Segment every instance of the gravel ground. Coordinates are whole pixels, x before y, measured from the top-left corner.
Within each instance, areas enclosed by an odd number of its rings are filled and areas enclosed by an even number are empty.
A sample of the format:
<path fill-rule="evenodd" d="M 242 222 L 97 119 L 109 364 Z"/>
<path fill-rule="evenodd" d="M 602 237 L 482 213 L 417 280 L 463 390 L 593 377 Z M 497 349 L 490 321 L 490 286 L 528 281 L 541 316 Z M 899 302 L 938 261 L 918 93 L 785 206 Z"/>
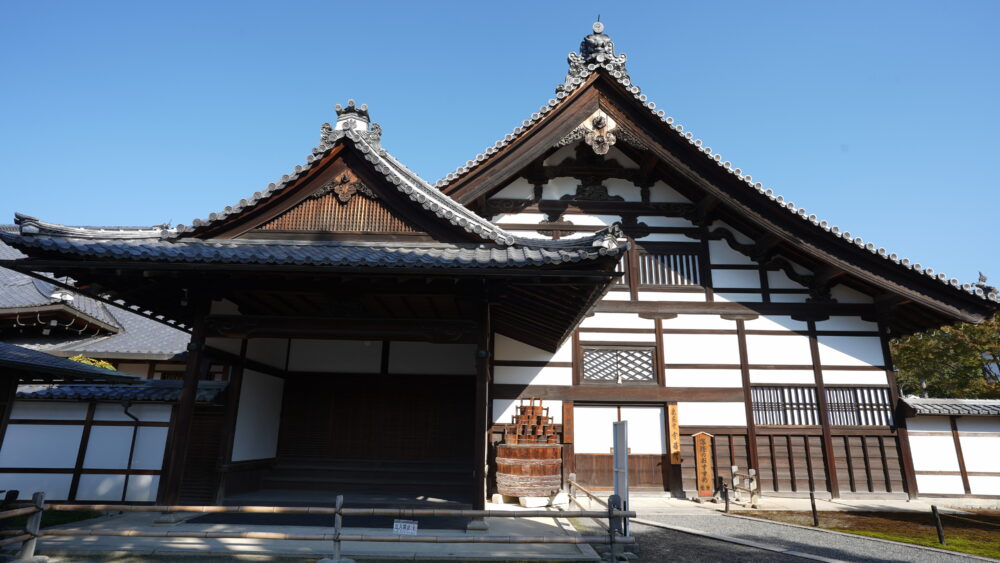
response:
<path fill-rule="evenodd" d="M 864 562 L 937 563 L 969 563 L 976 559 L 912 547 L 902 544 L 876 541 L 861 537 L 855 537 L 782 525 L 760 520 L 732 517 L 706 511 L 703 516 L 689 513 L 677 514 L 640 512 L 639 516 L 644 519 L 721 535 L 778 546 L 805 553 L 834 559 Z M 779 561 L 802 560 L 771 553 L 779 558 L 770 560 Z M 635 526 L 633 531 L 637 531 L 649 527 Z"/>

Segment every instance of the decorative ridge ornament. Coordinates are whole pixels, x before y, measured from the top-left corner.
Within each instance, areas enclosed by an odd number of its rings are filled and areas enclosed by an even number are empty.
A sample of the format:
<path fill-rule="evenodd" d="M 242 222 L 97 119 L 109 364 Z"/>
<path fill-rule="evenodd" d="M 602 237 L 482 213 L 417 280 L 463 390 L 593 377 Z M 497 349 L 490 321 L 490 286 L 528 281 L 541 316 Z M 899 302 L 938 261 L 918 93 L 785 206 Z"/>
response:
<path fill-rule="evenodd" d="M 579 53 L 570 53 L 568 57 L 569 69 L 564 83 L 556 88 L 556 93 L 565 92 L 571 90 L 582 81 L 583 77 L 600 67 L 608 71 L 616 79 L 629 79 L 625 65 L 627 58 L 624 53 L 615 55 L 614 44 L 610 37 L 603 33 L 604 25 L 598 21 L 593 24 L 592 28 L 593 32 L 583 39 L 580 46 Z"/>
<path fill-rule="evenodd" d="M 599 114 L 593 118 L 590 122 L 593 129 L 587 132 L 584 137 L 585 143 L 591 147 L 596 154 L 600 155 L 604 155 L 608 153 L 611 146 L 615 144 L 616 140 L 615 134 L 611 132 L 613 127 L 605 116 Z"/>
<path fill-rule="evenodd" d="M 348 204 L 354 195 L 359 194 L 369 199 L 373 200 L 377 199 L 376 194 L 361 181 L 351 177 L 349 174 L 345 173 L 338 178 L 328 181 L 315 192 L 308 197 L 311 199 L 319 198 L 334 191 L 337 200 L 342 204 Z"/>

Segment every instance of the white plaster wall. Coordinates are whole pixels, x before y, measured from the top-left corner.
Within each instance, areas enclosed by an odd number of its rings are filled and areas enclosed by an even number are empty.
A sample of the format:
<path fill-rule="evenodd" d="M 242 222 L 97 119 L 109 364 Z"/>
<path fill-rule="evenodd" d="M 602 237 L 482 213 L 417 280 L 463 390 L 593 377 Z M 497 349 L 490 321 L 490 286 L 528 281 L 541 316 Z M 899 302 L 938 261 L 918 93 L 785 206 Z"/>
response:
<path fill-rule="evenodd" d="M 531 366 L 493 366 L 494 381 L 499 384 L 559 385 L 572 385 L 572 368 L 548 366 L 543 367 Z"/>
<path fill-rule="evenodd" d="M 532 213 L 525 212 L 521 213 L 501 214 L 493 217 L 493 221 L 496 223 L 519 224 L 536 224 L 545 219 L 545 215 L 541 213 Z"/>
<path fill-rule="evenodd" d="M 10 424 L 7 428 L 0 451 L 0 467 L 9 468 L 74 468 L 83 430 L 83 425 L 36 425 Z"/>
<path fill-rule="evenodd" d="M 736 322 L 731 320 L 724 319 L 717 315 L 709 314 L 681 314 L 674 318 L 661 320 L 663 329 L 698 329 L 721 330 L 736 330 Z M 674 337 L 672 335 L 664 337 Z"/>
<path fill-rule="evenodd" d="M 758 271 L 753 270 L 712 269 L 712 285 L 716 288 L 749 288 L 760 289 L 760 277 Z"/>
<path fill-rule="evenodd" d="M 116 368 L 118 371 L 132 375 L 138 376 L 144 378 L 148 375 L 149 371 L 148 364 L 142 363 L 130 363 L 120 362 Z"/>
<path fill-rule="evenodd" d="M 617 222 L 621 222 L 621 217 L 617 215 L 591 214 L 566 214 L 563 218 L 578 226 L 590 226 L 598 228 L 602 228 Z"/>
<path fill-rule="evenodd" d="M 155 475 L 133 475 L 129 477 L 129 485 L 126 497 L 126 502 L 155 502 L 160 477 Z"/>
<path fill-rule="evenodd" d="M 284 369 L 286 362 L 288 339 L 266 338 L 248 339 L 247 352 L 247 358 L 253 360 L 260 362 L 275 368 Z"/>
<path fill-rule="evenodd" d="M 60 420 L 85 420 L 88 407 L 87 402 L 65 402 L 15 401 L 10 418 L 15 419 Z"/>
<path fill-rule="evenodd" d="M 239 401 L 232 457 L 233 461 L 273 458 L 276 453 L 284 380 L 248 369 L 244 371 Z"/>
<path fill-rule="evenodd" d="M 753 364 L 794 365 L 812 365 L 812 360 L 809 337 L 794 332 L 787 335 L 768 335 L 750 334 L 746 336 L 749 363 Z"/>
<path fill-rule="evenodd" d="M 629 333 L 597 332 L 580 332 L 580 339 L 581 343 L 592 342 L 626 342 L 655 343 L 655 333 Z"/>
<path fill-rule="evenodd" d="M 602 183 L 607 187 L 609 195 L 622 197 L 627 202 L 641 202 L 641 189 L 627 180 L 615 178 L 608 178 Z"/>
<path fill-rule="evenodd" d="M 605 295 L 602 299 L 604 301 L 630 301 L 631 299 L 630 293 L 626 290 L 618 290 L 611 288 Z"/>
<path fill-rule="evenodd" d="M 706 387 L 721 388 L 742 387 L 742 376 L 740 370 L 708 369 L 666 369 L 664 373 L 666 387 Z"/>
<path fill-rule="evenodd" d="M 241 353 L 242 339 L 217 337 L 206 337 L 206 346 L 212 348 L 225 351 L 238 356 Z"/>
<path fill-rule="evenodd" d="M 125 475 L 103 475 L 85 474 L 80 477 L 77 493 L 77 500 L 84 501 L 111 501 L 120 502 L 125 482 Z"/>
<path fill-rule="evenodd" d="M 534 191 L 534 187 L 528 181 L 523 178 L 518 178 L 510 184 L 502 189 L 489 199 L 529 199 L 533 197 Z"/>
<path fill-rule="evenodd" d="M 917 431 L 932 432 L 951 432 L 950 423 L 948 417 L 942 416 L 918 416 L 906 419 L 906 427 L 912 432 Z"/>
<path fill-rule="evenodd" d="M 959 466 L 952 436 L 948 435 L 942 436 L 910 435 L 909 439 L 911 447 L 912 459 L 915 471 L 959 471 Z"/>
<path fill-rule="evenodd" d="M 663 407 L 636 406 L 620 406 L 620 419 L 627 422 L 627 430 L 628 448 L 632 454 L 661 454 L 666 453 L 666 434 Z"/>
<path fill-rule="evenodd" d="M 971 493 L 975 495 L 1000 495 L 1000 476 L 969 476 L 969 481 Z"/>
<path fill-rule="evenodd" d="M 732 249 L 726 241 L 722 240 L 712 240 L 708 242 L 710 259 L 711 264 L 728 264 L 751 265 L 755 264 L 749 257 Z"/>
<path fill-rule="evenodd" d="M 923 475 L 917 474 L 915 477 L 919 494 L 951 494 L 964 495 L 964 487 L 960 475 Z"/>
<path fill-rule="evenodd" d="M 449 344 L 418 342 L 391 342 L 389 349 L 389 374 L 396 374 L 470 375 L 474 375 L 476 371 L 476 344 Z"/>
<path fill-rule="evenodd" d="M 678 402 L 678 418 L 680 426 L 746 426 L 746 421 L 745 407 L 743 402 Z"/>
<path fill-rule="evenodd" d="M 811 297 L 807 294 L 788 294 L 774 293 L 772 292 L 770 296 L 771 302 L 780 303 L 806 303 Z"/>
<path fill-rule="evenodd" d="M 803 331 L 808 329 L 808 322 L 795 320 L 788 316 L 774 316 L 762 315 L 755 319 L 745 321 L 744 325 L 747 330 L 765 330 L 774 331 L 778 330 L 795 331 Z"/>
<path fill-rule="evenodd" d="M 535 230 L 517 230 L 516 229 L 507 231 L 512 235 L 524 238 L 532 239 L 545 240 L 550 240 L 553 238 L 548 235 L 544 235 L 540 233 Z"/>
<path fill-rule="evenodd" d="M 146 422 L 169 422 L 171 417 L 172 405 L 166 404 L 151 404 L 141 403 L 139 404 L 132 404 L 129 409 L 130 413 L 141 421 Z M 125 415 L 123 405 L 119 403 L 98 403 L 95 409 L 94 416 L 94 420 L 103 421 L 117 421 L 130 422 L 133 420 Z"/>
<path fill-rule="evenodd" d="M 873 297 L 841 284 L 831 287 L 831 296 L 839 302 L 842 303 L 873 303 L 874 301 Z"/>
<path fill-rule="evenodd" d="M 655 329 L 655 322 L 651 319 L 645 319 L 634 313 L 612 313 L 598 312 L 584 319 L 580 326 L 586 328 L 622 328 L 645 329 Z"/>
<path fill-rule="evenodd" d="M 32 494 L 41 491 L 46 493 L 46 500 L 67 500 L 73 474 L 34 474 L 0 473 L 0 489 L 7 490 L 20 490 L 20 498 L 30 499 Z"/>
<path fill-rule="evenodd" d="M 831 336 L 821 335 L 817 336 L 820 360 L 823 365 L 870 366 L 883 366 L 884 362 L 881 339 L 877 337 Z"/>
<path fill-rule="evenodd" d="M 848 385 L 852 384 L 867 385 L 884 385 L 888 384 L 888 378 L 886 372 L 882 371 L 822 370 L 822 376 L 824 383 L 833 384 L 843 384 Z"/>
<path fill-rule="evenodd" d="M 544 166 L 554 166 L 559 164 L 567 158 L 574 158 L 577 145 L 577 142 L 560 148 L 542 162 Z"/>
<path fill-rule="evenodd" d="M 695 241 L 691 238 L 684 234 L 678 233 L 653 233 L 639 239 L 638 240 L 639 243 L 650 242 L 671 242 L 690 243 Z"/>
<path fill-rule="evenodd" d="M 669 227 L 692 228 L 696 227 L 690 220 L 680 217 L 646 216 L 639 216 L 636 221 L 644 223 L 650 227 Z M 694 240 L 689 238 L 689 242 Z"/>
<path fill-rule="evenodd" d="M 126 469 L 133 428 L 121 426 L 94 426 L 92 429 L 83 467 L 89 469 Z"/>
<path fill-rule="evenodd" d="M 749 293 L 738 293 L 716 292 L 714 294 L 714 300 L 717 302 L 737 302 L 754 303 L 763 301 L 761 294 Z"/>
<path fill-rule="evenodd" d="M 690 200 L 686 198 L 674 189 L 662 181 L 657 181 L 654 185 L 650 187 L 650 202 L 667 202 L 690 203 Z"/>
<path fill-rule="evenodd" d="M 815 376 L 813 370 L 769 370 L 751 369 L 749 374 L 750 382 L 754 384 L 815 384 Z"/>
<path fill-rule="evenodd" d="M 709 227 L 710 230 L 720 229 L 725 229 L 732 232 L 737 242 L 744 244 L 750 244 L 754 242 L 752 238 L 737 230 L 728 224 L 722 221 L 716 220 Z"/>
<path fill-rule="evenodd" d="M 520 399 L 493 399 L 493 422 L 500 424 L 508 424 L 512 422 L 512 416 L 516 415 L 517 411 L 517 405 L 521 404 Z M 549 416 L 552 417 L 554 424 L 562 424 L 562 400 L 550 400 L 546 399 L 542 405 L 549 409 Z"/>
<path fill-rule="evenodd" d="M 678 334 L 665 334 L 663 341 L 665 364 L 739 364 L 739 341 L 736 335 L 725 335 L 703 334 L 690 335 Z"/>
<path fill-rule="evenodd" d="M 778 270 L 780 271 L 768 271 L 767 274 L 769 287 L 775 289 L 803 289 L 806 287 L 790 279 L 784 271 Z"/>
<path fill-rule="evenodd" d="M 960 432 L 995 433 L 1000 437 L 1000 417 L 987 417 L 961 416 L 956 419 L 956 426 Z"/>
<path fill-rule="evenodd" d="M 993 472 L 1000 473 L 1000 435 L 994 436 L 963 436 L 960 431 L 959 437 L 967 472 Z"/>
<path fill-rule="evenodd" d="M 572 348 L 571 339 L 567 339 L 555 354 L 529 345 L 503 335 L 497 334 L 494 341 L 494 356 L 496 360 L 543 361 L 549 361 L 568 362 L 572 361 Z"/>
<path fill-rule="evenodd" d="M 559 200 L 565 195 L 575 195 L 576 189 L 580 182 L 579 180 L 569 177 L 560 177 L 551 179 L 543 186 L 542 195 L 542 199 L 555 200 Z"/>
<path fill-rule="evenodd" d="M 703 302 L 706 300 L 704 292 L 700 291 L 696 292 L 673 292 L 665 291 L 661 292 L 649 291 L 638 291 L 638 299 L 641 301 L 669 301 L 692 302 Z"/>
<path fill-rule="evenodd" d="M 867 321 L 855 316 L 831 316 L 828 320 L 816 322 L 816 327 L 818 331 L 851 331 L 874 332 L 878 332 L 878 326 L 876 322 Z"/>
<path fill-rule="evenodd" d="M 613 446 L 613 422 L 618 421 L 618 408 L 614 406 L 574 406 L 574 453 L 589 454 L 610 454 Z"/>
<path fill-rule="evenodd" d="M 292 339 L 289 369 L 293 371 L 305 371 L 351 373 L 379 373 L 381 369 L 381 341 L 331 340 Z"/>

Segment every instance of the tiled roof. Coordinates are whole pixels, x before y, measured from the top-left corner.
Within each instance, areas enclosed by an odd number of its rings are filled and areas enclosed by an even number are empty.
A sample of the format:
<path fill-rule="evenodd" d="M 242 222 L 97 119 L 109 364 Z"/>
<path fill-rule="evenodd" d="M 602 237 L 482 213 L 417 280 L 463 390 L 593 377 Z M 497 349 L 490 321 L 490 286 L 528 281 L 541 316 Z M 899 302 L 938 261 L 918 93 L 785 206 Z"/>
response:
<path fill-rule="evenodd" d="M 404 195 L 441 219 L 480 237 L 484 240 L 504 245 L 515 245 L 516 237 L 476 214 L 442 193 L 399 162 L 380 145 L 381 128 L 376 124 L 372 124 L 372 130 L 360 130 L 352 128 L 333 128 L 328 124 L 324 124 L 319 145 L 306 158 L 305 164 L 296 166 L 293 172 L 285 175 L 277 182 L 269 184 L 267 188 L 217 213 L 212 213 L 205 219 L 195 219 L 192 226 L 179 225 L 170 236 L 178 236 L 185 233 L 195 233 L 255 206 L 260 202 L 271 198 L 296 181 L 324 158 L 339 144 L 350 141 L 386 180 Z M 341 118 L 350 117 L 353 123 L 368 123 L 367 107 L 363 105 L 359 110 L 351 99 L 346 109 L 337 105 L 337 111 Z"/>
<path fill-rule="evenodd" d="M 977 416 L 1000 416 L 1000 400 L 980 399 L 948 399 L 904 397 L 903 401 L 912 408 L 916 415 Z"/>
<path fill-rule="evenodd" d="M 0 240 L 16 247 L 98 259 L 188 263 L 254 264 L 354 267 L 419 267 L 424 268 L 447 267 L 511 267 L 549 265 L 590 260 L 607 255 L 616 255 L 621 251 L 613 229 L 603 231 L 592 237 L 562 241 L 512 238 L 513 245 L 424 243 L 372 243 L 325 241 L 270 241 L 235 239 L 204 240 L 187 238 L 172 240 L 153 238 L 102 239 L 76 238 L 45 234 L 16 234 L 0 232 Z"/>
<path fill-rule="evenodd" d="M 61 291 L 72 294 L 73 300 L 55 300 L 52 296 L 57 286 L 11 269 L 0 267 L 0 309 L 39 307 L 59 303 L 118 330 L 112 334 L 93 335 L 93 331 L 84 331 L 80 337 L 42 337 L 26 339 L 7 339 L 9 343 L 62 356 L 81 354 L 103 357 L 111 357 L 125 355 L 151 355 L 163 359 L 178 357 L 185 353 L 191 334 L 167 326 L 162 323 L 120 308 L 100 302 L 81 293 Z M 24 254 L 0 241 L 0 260 L 13 260 L 25 258 Z M 17 225 L 0 225 L 0 232 L 13 234 L 19 231 Z M 92 228 L 101 232 L 114 232 L 110 227 Z"/>
<path fill-rule="evenodd" d="M 996 303 L 1000 303 L 1000 293 L 984 290 L 983 284 L 962 283 L 957 279 L 889 251 L 848 231 L 819 218 L 782 197 L 733 165 L 683 126 L 656 106 L 631 80 L 625 69 L 626 55 L 622 53 L 616 55 L 610 37 L 603 33 L 603 25 L 598 22 L 594 26 L 594 32 L 583 40 L 580 54 L 569 53 L 570 68 L 566 78 L 556 89 L 556 96 L 513 130 L 474 158 L 436 182 L 434 186 L 440 189 L 468 173 L 515 140 L 555 108 L 574 91 L 581 86 L 590 75 L 602 69 L 644 105 L 652 115 L 664 123 L 679 136 L 746 185 L 793 215 L 842 241 L 882 257 L 904 269 L 935 279 L 948 286 Z"/>
<path fill-rule="evenodd" d="M 178 402 L 181 392 L 182 382 L 178 380 L 149 380 L 132 385 L 74 385 L 70 384 L 52 385 L 23 385 L 18 387 L 16 398 L 20 400 L 61 401 L 98 401 L 167 402 Z M 195 401 L 204 403 L 216 401 L 229 382 L 220 381 L 199 381 Z"/>
<path fill-rule="evenodd" d="M 135 376 L 57 357 L 41 352 L 24 348 L 10 344 L 0 342 L 0 370 L 13 372 L 19 376 L 22 381 L 34 381 L 38 380 L 49 381 L 53 380 L 66 381 L 129 382 L 137 379 Z"/>

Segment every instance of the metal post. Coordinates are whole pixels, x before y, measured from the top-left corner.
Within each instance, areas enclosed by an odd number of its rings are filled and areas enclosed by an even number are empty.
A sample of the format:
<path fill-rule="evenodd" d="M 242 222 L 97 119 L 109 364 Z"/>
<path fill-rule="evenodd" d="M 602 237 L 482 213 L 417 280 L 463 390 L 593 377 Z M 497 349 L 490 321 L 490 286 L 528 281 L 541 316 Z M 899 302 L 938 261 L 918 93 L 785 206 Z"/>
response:
<path fill-rule="evenodd" d="M 629 499 L 628 456 L 629 452 L 628 443 L 628 420 L 613 422 L 613 474 L 614 494 L 619 498 L 621 510 L 629 510 Z M 628 536 L 630 531 L 628 519 L 622 519 L 622 534 Z"/>
<path fill-rule="evenodd" d="M 810 491 L 811 513 L 812 511 L 813 527 L 819 527 L 819 522 L 815 496 L 815 491 L 811 489 Z"/>
<path fill-rule="evenodd" d="M 44 505 L 45 492 L 35 492 L 32 497 L 32 504 L 39 510 L 28 516 L 25 528 L 26 533 L 30 534 L 31 538 L 25 541 L 19 554 L 16 560 L 31 560 L 34 558 L 37 541 L 37 537 L 40 529 Z"/>
<path fill-rule="evenodd" d="M 730 512 L 730 501 L 728 483 L 722 482 L 722 494 L 724 499 L 725 505 L 725 512 L 728 513 Z"/>
<path fill-rule="evenodd" d="M 343 495 L 337 495 L 335 504 L 334 527 L 333 552 L 333 557 L 321 559 L 318 563 L 355 563 L 352 559 L 342 557 L 342 550 L 341 537 L 343 525 L 343 519 L 342 512 L 344 501 Z"/>
<path fill-rule="evenodd" d="M 622 498 L 618 495 L 611 495 L 608 499 L 609 528 L 608 530 L 611 561 L 616 562 L 620 560 L 621 550 L 621 544 L 616 543 L 615 538 L 616 534 L 622 533 L 624 531 L 622 527 L 623 523 L 623 519 L 614 515 L 615 510 L 622 510 Z"/>
<path fill-rule="evenodd" d="M 936 505 L 931 505 L 932 514 L 937 533 L 940 545 L 946 545 L 943 527 L 938 509 Z"/>

